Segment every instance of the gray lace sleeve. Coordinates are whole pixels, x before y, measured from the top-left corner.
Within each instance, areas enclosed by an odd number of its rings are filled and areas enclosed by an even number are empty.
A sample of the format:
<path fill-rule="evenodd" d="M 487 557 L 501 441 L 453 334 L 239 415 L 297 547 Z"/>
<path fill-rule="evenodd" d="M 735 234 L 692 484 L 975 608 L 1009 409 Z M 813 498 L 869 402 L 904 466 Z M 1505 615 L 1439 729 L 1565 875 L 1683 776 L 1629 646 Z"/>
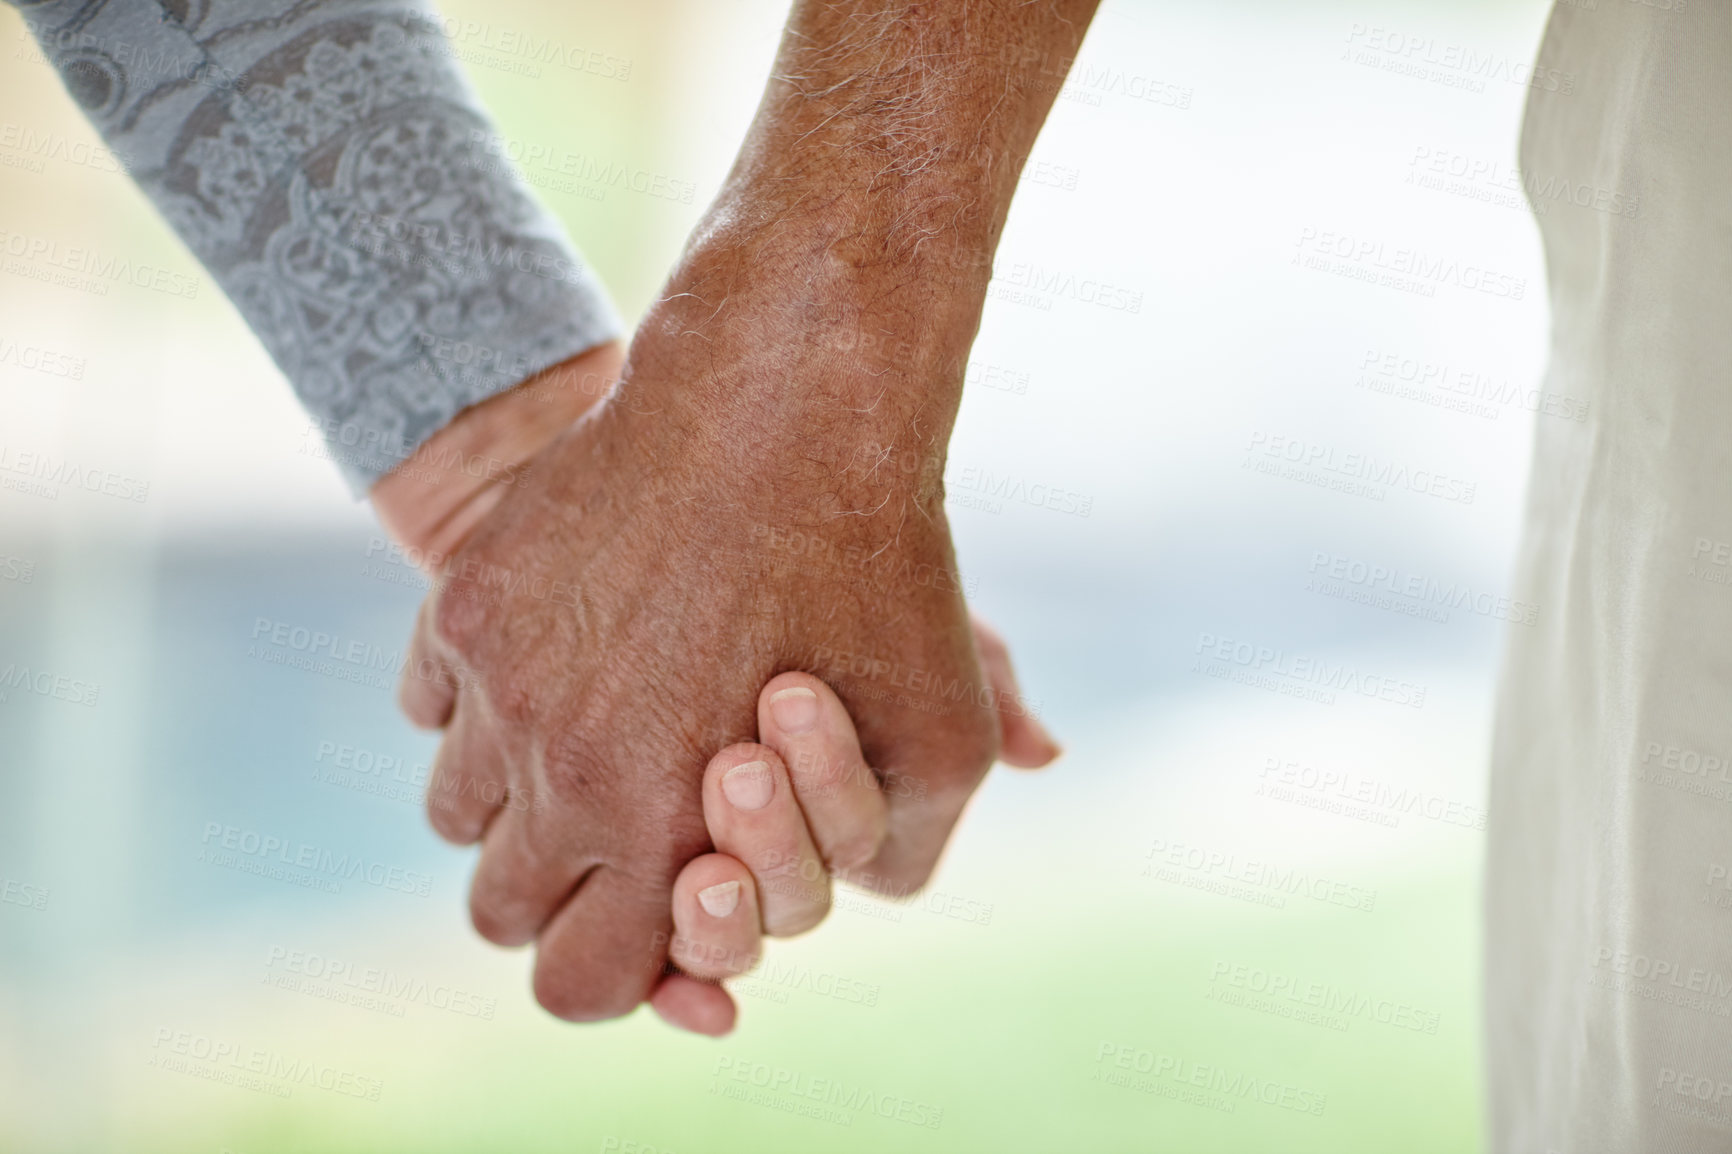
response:
<path fill-rule="evenodd" d="M 14 0 L 67 88 L 154 203 L 224 289 L 312 413 L 351 485 L 360 493 L 467 406 L 618 334 L 621 328 L 603 290 L 510 166 L 480 105 L 460 74 L 429 2 L 422 0 Z"/>

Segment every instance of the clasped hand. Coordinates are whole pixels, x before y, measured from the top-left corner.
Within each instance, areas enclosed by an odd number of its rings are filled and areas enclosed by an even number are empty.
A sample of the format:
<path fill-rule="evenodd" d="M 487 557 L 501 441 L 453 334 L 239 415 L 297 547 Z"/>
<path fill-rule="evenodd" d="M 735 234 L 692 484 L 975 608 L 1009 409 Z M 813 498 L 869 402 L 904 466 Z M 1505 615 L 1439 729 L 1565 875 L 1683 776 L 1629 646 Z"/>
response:
<path fill-rule="evenodd" d="M 970 628 L 942 506 L 942 430 L 924 409 L 895 403 L 891 380 L 872 359 L 847 354 L 748 274 L 767 257 L 735 251 L 687 257 L 672 290 L 641 327 L 617 390 L 536 454 L 467 531 L 419 618 L 401 698 L 411 721 L 445 730 L 429 791 L 432 824 L 449 841 L 482 845 L 469 903 L 476 930 L 499 945 L 536 944 L 535 997 L 553 1014 L 576 1021 L 620 1016 L 648 998 L 676 1023 L 714 1032 L 733 1020 L 725 993 L 694 981 L 740 972 L 757 954 L 758 935 L 804 931 L 827 912 L 830 872 L 886 894 L 909 895 L 926 881 L 961 810 L 1003 744 L 1008 761 L 1042 764 L 1057 752 L 1020 703 L 1001 644 Z M 668 977 L 669 958 L 690 977 Z"/>

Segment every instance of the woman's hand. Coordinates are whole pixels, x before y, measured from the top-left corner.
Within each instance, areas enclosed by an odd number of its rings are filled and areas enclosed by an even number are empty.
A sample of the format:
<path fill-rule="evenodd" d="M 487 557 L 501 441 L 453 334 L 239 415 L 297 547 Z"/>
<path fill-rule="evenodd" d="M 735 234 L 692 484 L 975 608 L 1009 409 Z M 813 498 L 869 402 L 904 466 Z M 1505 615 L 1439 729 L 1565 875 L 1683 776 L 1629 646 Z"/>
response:
<path fill-rule="evenodd" d="M 703 785 L 703 813 L 716 851 L 693 859 L 678 876 L 673 891 L 674 935 L 669 949 L 672 972 L 653 991 L 650 1004 L 670 1024 L 699 1034 L 722 1035 L 733 1029 L 738 1008 L 720 981 L 747 973 L 759 961 L 763 936 L 791 936 L 815 927 L 830 910 L 832 876 L 847 879 L 874 856 L 886 830 L 885 792 L 916 787 L 910 780 L 881 781 L 866 763 L 852 721 L 842 703 L 821 680 L 804 673 L 784 673 L 767 683 L 758 699 L 758 742 L 729 746 L 709 761 Z M 1055 758 L 1060 750 L 1026 710 L 1000 711 L 1001 759 L 1020 768 L 1040 768 Z M 975 641 L 984 670 L 1003 700 L 1019 700 L 1005 645 L 991 629 L 974 618 Z M 856 875 L 853 879 L 871 888 L 873 879 Z"/>

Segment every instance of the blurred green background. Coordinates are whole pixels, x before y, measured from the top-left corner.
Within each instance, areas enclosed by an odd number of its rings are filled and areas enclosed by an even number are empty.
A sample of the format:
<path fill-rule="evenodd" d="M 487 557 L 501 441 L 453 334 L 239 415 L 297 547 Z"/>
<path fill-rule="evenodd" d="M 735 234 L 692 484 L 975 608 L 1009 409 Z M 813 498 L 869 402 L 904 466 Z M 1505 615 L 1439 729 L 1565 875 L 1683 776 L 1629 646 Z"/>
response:
<path fill-rule="evenodd" d="M 42 908 L 0 903 L 0 1150 L 231 1154 L 538 1151 L 1457 1152 L 1479 1147 L 1477 833 L 1389 799 L 1479 808 L 1500 624 L 1465 613 L 1430 622 L 1321 594 L 1312 580 L 1317 555 L 1364 557 L 1501 591 L 1518 524 L 1530 418 L 1518 409 L 1474 416 L 1384 395 L 1366 377 L 1382 351 L 1533 381 L 1544 349 L 1543 272 L 1527 212 L 1478 188 L 1416 181 L 1417 157 L 1441 152 L 1513 166 L 1521 83 L 1405 72 L 1363 51 L 1372 27 L 1518 64 L 1531 58 L 1546 11 L 1542 3 L 1187 4 L 1107 0 L 1026 176 L 998 262 L 1076 272 L 1145 293 L 1135 315 L 1068 301 L 989 303 L 951 461 L 1091 494 L 1091 516 L 952 499 L 951 514 L 974 599 L 1014 642 L 1026 689 L 1069 750 L 1047 774 L 994 773 L 963 824 L 929 896 L 903 907 L 851 894 L 820 931 L 772 949 L 769 971 L 740 987 L 741 1028 L 721 1042 L 676 1035 L 649 1014 L 582 1028 L 549 1019 L 528 995 L 528 957 L 477 940 L 463 912 L 470 855 L 438 843 L 410 796 L 380 796 L 365 773 L 328 781 L 337 745 L 425 765 L 433 744 L 396 718 L 391 695 L 260 662 L 247 647 L 260 616 L 400 645 L 419 599 L 411 575 L 378 565 L 379 531 L 315 452 L 284 383 L 213 288 L 191 303 L 118 286 L 97 297 L 0 270 L 0 340 L 27 337 L 87 360 L 79 381 L 0 364 L 0 445 L 43 448 L 151 480 L 146 504 L 0 492 L 0 558 L 31 566 L 31 580 L 0 580 L 0 658 L 100 682 L 99 708 L 16 694 L 0 699 L 0 879 L 48 892 Z M 641 314 L 731 158 L 773 54 L 784 6 L 758 0 L 641 0 L 635 3 L 445 2 L 470 75 L 510 139 L 571 149 L 691 185 L 691 200 L 541 185 L 629 319 Z M 198 271 L 123 175 L 0 146 L 0 228 Z M 1398 293 L 1297 267 L 1294 242 L 1309 227 L 1484 258 L 1529 280 L 1523 303 Z M 1372 504 L 1244 469 L 1247 438 L 1269 430 L 1441 466 L 1482 486 L 1473 507 L 1444 507 L 1408 492 Z M 1314 703 L 1209 676 L 1198 661 L 1205 635 L 1323 655 L 1427 686 L 1423 710 L 1352 698 Z M 211 823 L 342 849 L 433 877 L 425 898 L 358 884 L 309 891 L 201 860 Z M 94 138 L 27 41 L 16 12 L 0 8 L 0 118 L 76 142 Z M 625 80 L 558 68 L 497 48 L 525 32 L 630 62 Z M 1369 810 L 1343 809 L 1340 795 L 1368 781 Z"/>

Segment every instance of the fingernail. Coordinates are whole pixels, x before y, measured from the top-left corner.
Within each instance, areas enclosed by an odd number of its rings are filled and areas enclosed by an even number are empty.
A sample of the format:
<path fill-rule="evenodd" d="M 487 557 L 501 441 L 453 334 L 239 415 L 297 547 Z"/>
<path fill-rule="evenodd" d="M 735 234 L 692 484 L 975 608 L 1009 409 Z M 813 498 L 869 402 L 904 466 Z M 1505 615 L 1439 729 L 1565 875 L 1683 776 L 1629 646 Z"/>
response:
<path fill-rule="evenodd" d="M 793 687 L 776 692 L 770 699 L 770 712 L 777 725 L 787 734 L 803 734 L 816 726 L 819 715 L 818 697 L 813 690 L 803 687 Z"/>
<path fill-rule="evenodd" d="M 768 765 L 762 761 L 753 761 L 736 766 L 725 773 L 721 785 L 725 798 L 737 809 L 749 811 L 759 810 L 770 802 L 773 792 L 773 779 Z"/>
<path fill-rule="evenodd" d="M 711 917 L 724 918 L 732 914 L 738 905 L 741 886 L 739 881 L 731 881 L 701 889 L 697 894 L 698 902 Z"/>

